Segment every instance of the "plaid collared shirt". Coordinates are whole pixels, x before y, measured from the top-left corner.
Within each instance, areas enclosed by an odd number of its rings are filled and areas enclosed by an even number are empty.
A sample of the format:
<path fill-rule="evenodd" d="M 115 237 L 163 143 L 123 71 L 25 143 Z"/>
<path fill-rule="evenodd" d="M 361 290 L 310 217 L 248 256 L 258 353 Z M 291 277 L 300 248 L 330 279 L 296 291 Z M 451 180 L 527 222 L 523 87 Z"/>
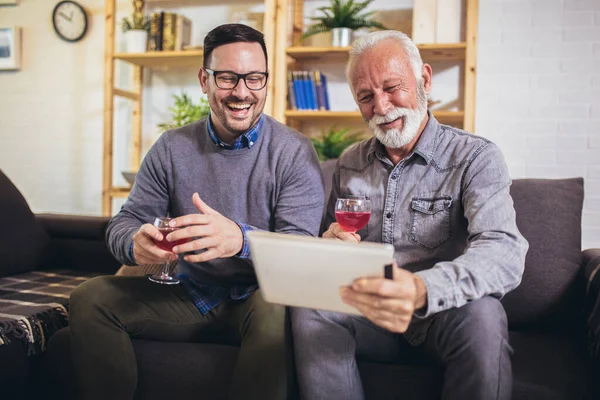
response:
<path fill-rule="evenodd" d="M 180 274 L 179 277 L 196 305 L 203 315 L 207 314 L 209 311 L 226 299 L 239 300 L 249 297 L 253 292 L 257 290 L 258 285 L 247 286 L 235 286 L 229 287 L 224 286 L 203 284 L 196 281 L 186 275 Z M 256 125 L 246 132 L 238 137 L 232 146 L 223 142 L 216 135 L 210 116 L 207 119 L 207 126 L 210 137 L 215 144 L 227 150 L 238 150 L 246 148 L 251 148 L 256 142 L 263 124 L 264 116 L 260 117 Z M 242 258 L 250 258 L 250 251 L 247 239 L 247 232 L 253 230 L 252 226 L 242 223 L 236 221 L 242 232 L 243 238 L 243 243 L 242 248 L 236 256 Z"/>

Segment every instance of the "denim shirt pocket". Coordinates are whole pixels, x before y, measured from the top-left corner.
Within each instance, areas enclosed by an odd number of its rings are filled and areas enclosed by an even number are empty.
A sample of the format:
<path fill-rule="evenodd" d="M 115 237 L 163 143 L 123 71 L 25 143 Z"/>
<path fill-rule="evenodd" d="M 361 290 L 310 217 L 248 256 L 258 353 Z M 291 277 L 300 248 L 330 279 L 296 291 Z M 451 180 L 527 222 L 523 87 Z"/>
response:
<path fill-rule="evenodd" d="M 442 196 L 434 198 L 413 198 L 411 202 L 411 218 L 410 241 L 430 250 L 435 249 L 449 240 L 451 235 L 450 226 L 452 197 L 448 196 Z"/>

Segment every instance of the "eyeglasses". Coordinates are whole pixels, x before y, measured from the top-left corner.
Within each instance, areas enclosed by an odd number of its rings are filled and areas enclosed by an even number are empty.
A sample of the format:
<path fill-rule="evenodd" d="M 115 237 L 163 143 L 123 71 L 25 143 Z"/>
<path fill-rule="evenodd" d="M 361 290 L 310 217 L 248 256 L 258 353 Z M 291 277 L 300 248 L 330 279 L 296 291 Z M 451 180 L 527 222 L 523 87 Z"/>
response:
<path fill-rule="evenodd" d="M 263 89 L 266 85 L 268 76 L 268 72 L 252 72 L 244 74 L 240 74 L 230 71 L 218 71 L 205 68 L 204 69 L 208 74 L 213 75 L 215 82 L 218 88 L 226 90 L 234 89 L 238 85 L 240 78 L 244 81 L 247 89 L 255 91 Z"/>

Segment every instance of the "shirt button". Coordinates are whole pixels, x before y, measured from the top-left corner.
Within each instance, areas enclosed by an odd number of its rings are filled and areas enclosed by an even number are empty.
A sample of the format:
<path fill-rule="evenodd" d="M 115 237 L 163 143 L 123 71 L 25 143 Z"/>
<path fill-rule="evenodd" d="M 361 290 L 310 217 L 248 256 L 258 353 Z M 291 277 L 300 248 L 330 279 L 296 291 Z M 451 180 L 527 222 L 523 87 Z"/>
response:
<path fill-rule="evenodd" d="M 394 180 L 398 179 L 397 178 L 397 175 L 395 174 L 394 174 L 390 177 Z"/>
<path fill-rule="evenodd" d="M 388 219 L 392 218 L 392 213 L 390 212 L 389 211 L 386 215 L 386 216 Z"/>
<path fill-rule="evenodd" d="M 439 299 L 441 300 L 438 301 L 438 306 L 442 307 L 443 305 L 444 307 L 444 300 Z"/>

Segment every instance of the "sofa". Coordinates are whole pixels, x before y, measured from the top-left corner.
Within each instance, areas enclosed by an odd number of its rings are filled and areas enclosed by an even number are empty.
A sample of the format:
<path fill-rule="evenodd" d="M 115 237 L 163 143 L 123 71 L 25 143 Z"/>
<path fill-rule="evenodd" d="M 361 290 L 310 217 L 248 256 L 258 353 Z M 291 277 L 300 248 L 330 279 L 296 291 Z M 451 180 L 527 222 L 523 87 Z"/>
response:
<path fill-rule="evenodd" d="M 581 218 L 583 194 L 583 179 L 540 180 L 514 180 L 511 190 L 517 214 L 517 225 L 530 244 L 523 280 L 520 286 L 502 299 L 508 316 L 511 342 L 513 349 L 513 399 L 598 399 L 600 394 L 596 385 L 599 380 L 598 356 L 600 321 L 600 306 L 597 301 L 600 284 L 600 249 L 581 250 Z M 238 350 L 235 346 L 204 343 L 170 343 L 142 340 L 133 340 L 138 363 L 139 381 L 136 399 L 225 399 Z M 112 258 L 102 242 L 106 219 L 41 215 L 34 218 L 45 231 L 58 255 L 53 255 L 51 266 L 90 273 L 112 273 L 120 267 Z M 358 360 L 367 399 L 439 399 L 444 371 L 430 361 L 413 358 L 389 364 Z M 11 355 L 10 363 L 33 357 L 36 367 L 27 379 L 20 377 L 23 382 L 35 382 L 45 389 L 46 398 L 75 399 L 74 368 L 71 361 L 68 328 L 63 328 L 52 334 L 45 351 L 38 355 L 25 357 L 23 353 Z M 326 182 L 331 178 L 331 164 L 326 164 L 323 169 Z M 7 181 L 0 181 L 0 198 L 5 197 Z M 0 366 L 4 360 L 5 348 L 0 344 Z M 326 398 L 337 399 L 334 392 Z M 45 261 L 40 269 L 48 268 Z"/>
<path fill-rule="evenodd" d="M 68 304 L 69 294 L 76 285 L 94 276 L 113 272 L 120 266 L 107 250 L 104 239 L 108 218 L 44 214 L 34 214 L 17 188 L 0 169 L 0 219 L 4 228 L 0 238 L 0 334 L 0 398 L 46 398 L 47 392 L 43 383 L 49 376 L 45 370 L 43 361 L 48 341 L 55 332 L 68 325 Z"/>

